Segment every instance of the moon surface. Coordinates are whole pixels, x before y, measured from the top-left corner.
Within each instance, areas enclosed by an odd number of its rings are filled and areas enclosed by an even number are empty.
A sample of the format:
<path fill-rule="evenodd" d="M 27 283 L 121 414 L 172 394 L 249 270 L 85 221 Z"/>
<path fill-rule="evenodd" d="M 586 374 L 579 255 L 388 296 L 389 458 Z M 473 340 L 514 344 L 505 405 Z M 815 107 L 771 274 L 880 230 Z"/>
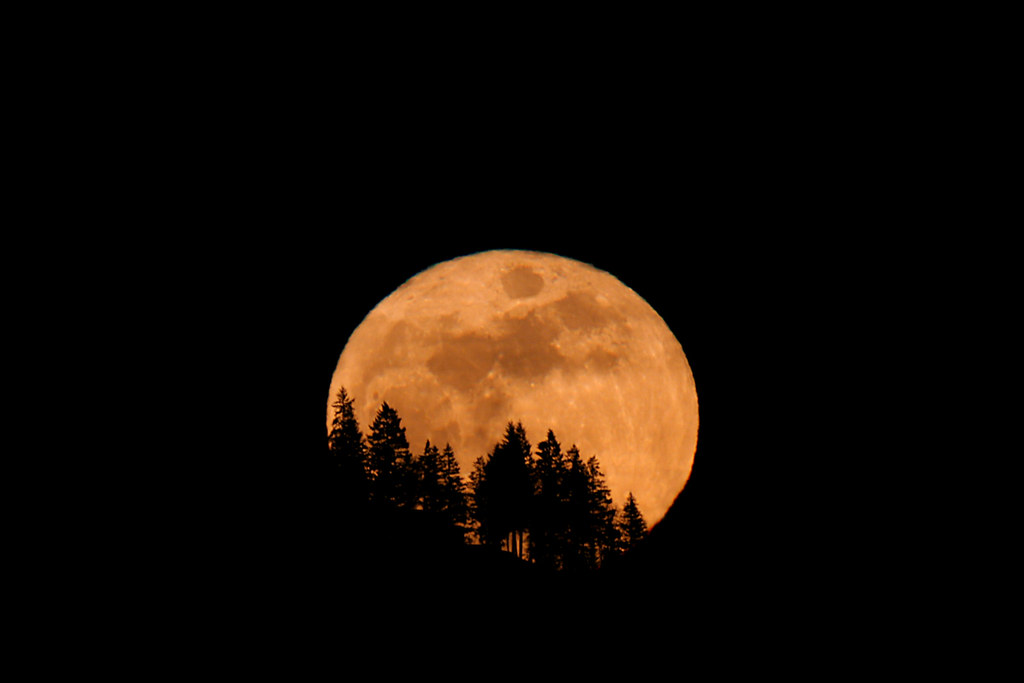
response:
<path fill-rule="evenodd" d="M 507 422 L 521 422 L 534 448 L 552 429 L 564 452 L 575 443 L 584 460 L 596 455 L 616 504 L 620 509 L 632 491 L 649 527 L 660 521 L 689 478 L 697 443 L 698 403 L 692 372 L 681 345 L 659 315 L 640 296 L 609 273 L 556 254 L 505 250 L 483 252 L 440 263 L 414 276 L 378 304 L 349 337 L 331 381 L 327 428 L 333 416 L 330 405 L 343 385 L 353 399 L 357 418 L 365 435 L 382 401 L 393 406 L 401 419 L 413 453 L 421 453 L 425 442 L 452 446 L 466 479 L 476 458 L 489 452 L 502 436 Z"/>

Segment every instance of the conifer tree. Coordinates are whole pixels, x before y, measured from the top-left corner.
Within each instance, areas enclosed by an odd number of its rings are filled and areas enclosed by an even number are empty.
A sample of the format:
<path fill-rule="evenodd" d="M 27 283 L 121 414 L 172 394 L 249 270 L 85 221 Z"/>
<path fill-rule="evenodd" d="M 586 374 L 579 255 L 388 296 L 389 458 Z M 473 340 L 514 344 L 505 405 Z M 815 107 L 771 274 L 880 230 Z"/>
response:
<path fill-rule="evenodd" d="M 440 456 L 440 470 L 442 497 L 441 511 L 450 524 L 462 528 L 467 520 L 467 506 L 465 484 L 462 478 L 460 468 L 453 449 L 447 442 Z"/>
<path fill-rule="evenodd" d="M 532 454 L 522 425 L 509 422 L 502 439 L 488 455 L 477 458 L 470 476 L 469 515 L 480 543 L 500 546 L 545 568 L 556 570 L 582 571 L 599 567 L 620 549 L 620 531 L 615 504 L 596 455 L 585 460 L 575 444 L 564 453 L 554 433 L 549 429 L 545 440 L 537 444 L 536 454 Z"/>
<path fill-rule="evenodd" d="M 425 511 L 433 513 L 439 512 L 444 504 L 445 484 L 442 477 L 441 458 L 438 448 L 427 440 L 422 454 L 416 461 L 415 476 L 417 480 L 417 506 Z"/>
<path fill-rule="evenodd" d="M 593 455 L 585 462 L 574 444 L 567 453 L 567 467 L 563 489 L 563 498 L 565 509 L 565 532 L 564 539 L 560 546 L 562 567 L 571 571 L 580 571 L 598 568 L 607 557 L 614 552 L 617 533 L 614 525 L 615 509 L 597 458 Z"/>
<path fill-rule="evenodd" d="M 618 531 L 615 525 L 616 510 L 608 487 L 596 456 L 592 456 L 587 462 L 586 466 L 589 489 L 588 512 L 589 522 L 585 541 L 589 544 L 587 556 L 590 568 L 597 568 L 616 550 Z"/>
<path fill-rule="evenodd" d="M 530 520 L 530 559 L 539 565 L 552 569 L 560 569 L 561 563 L 562 547 L 565 541 L 563 496 L 566 462 L 559 443 L 552 430 L 549 429 L 545 440 L 537 445 L 536 457 L 533 462 L 534 495 L 532 502 Z"/>
<path fill-rule="evenodd" d="M 567 452 L 567 466 L 563 488 L 563 504 L 565 508 L 565 542 L 562 548 L 562 568 L 577 571 L 587 568 L 587 540 L 589 525 L 589 510 L 590 488 L 587 470 L 577 447 L 574 443 Z"/>
<path fill-rule="evenodd" d="M 527 527 L 532 486 L 530 467 L 531 448 L 522 425 L 509 422 L 502 440 L 494 448 L 486 459 L 477 462 L 478 468 L 473 473 L 475 509 L 482 539 L 485 543 L 503 544 L 508 551 L 521 558 L 525 555 L 524 537 Z"/>
<path fill-rule="evenodd" d="M 368 448 L 367 459 L 369 476 L 371 484 L 371 500 L 382 503 L 388 503 L 402 507 L 411 507 L 414 503 L 414 493 L 411 457 L 405 431 L 397 412 L 385 402 L 378 411 L 371 425 L 370 433 L 367 438 Z"/>
<path fill-rule="evenodd" d="M 490 523 L 491 515 L 490 511 L 491 505 L 490 487 L 487 476 L 487 456 L 479 456 L 474 462 L 469 479 L 470 494 L 468 500 L 472 529 L 478 543 L 485 545 L 495 545 L 498 541 Z"/>
<path fill-rule="evenodd" d="M 328 436 L 328 449 L 340 474 L 343 487 L 342 495 L 363 500 L 367 495 L 368 477 L 366 463 L 367 445 L 354 414 L 354 401 L 347 393 L 345 388 L 341 387 L 332 406 L 334 413 L 331 429 Z"/>
<path fill-rule="evenodd" d="M 622 552 L 626 552 L 636 546 L 647 534 L 647 526 L 632 492 L 630 492 L 621 512 L 617 515 L 616 524 L 619 534 L 619 546 Z"/>

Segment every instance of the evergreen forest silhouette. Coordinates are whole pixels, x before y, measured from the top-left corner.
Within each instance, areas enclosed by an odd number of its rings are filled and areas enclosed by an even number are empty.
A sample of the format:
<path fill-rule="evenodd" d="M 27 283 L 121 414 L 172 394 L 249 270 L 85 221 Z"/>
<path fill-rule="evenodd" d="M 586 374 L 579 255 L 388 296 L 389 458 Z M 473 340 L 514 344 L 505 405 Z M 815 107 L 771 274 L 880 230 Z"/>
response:
<path fill-rule="evenodd" d="M 352 399 L 342 387 L 332 404 L 333 416 L 328 442 L 330 458 L 344 485 L 339 494 L 377 509 L 413 510 L 429 516 L 452 531 L 462 543 L 482 545 L 503 550 L 522 560 L 550 570 L 571 572 L 597 569 L 636 546 L 647 535 L 647 525 L 631 492 L 621 508 L 616 508 L 596 456 L 584 460 L 575 444 L 564 452 L 551 429 L 534 450 L 521 423 L 508 422 L 503 435 L 489 453 L 476 459 L 467 481 L 463 477 L 452 447 L 446 443 L 443 449 L 427 441 L 421 453 L 412 453 L 397 411 L 384 401 L 364 435 L 355 417 Z"/>

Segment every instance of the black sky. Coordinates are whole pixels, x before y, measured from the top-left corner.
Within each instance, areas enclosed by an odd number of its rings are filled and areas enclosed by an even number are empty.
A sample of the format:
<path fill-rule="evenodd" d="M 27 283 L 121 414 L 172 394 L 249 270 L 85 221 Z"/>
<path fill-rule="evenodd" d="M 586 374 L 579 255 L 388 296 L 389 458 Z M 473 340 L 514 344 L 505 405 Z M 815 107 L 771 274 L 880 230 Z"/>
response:
<path fill-rule="evenodd" d="M 253 97 L 242 102 L 204 102 L 147 131 L 134 153 L 162 168 L 156 176 L 125 166 L 136 184 L 123 193 L 129 233 L 156 237 L 136 261 L 141 271 L 158 264 L 163 306 L 153 327 L 127 340 L 152 355 L 146 368 L 183 386 L 178 414 L 159 422 L 160 435 L 200 420 L 202 426 L 157 458 L 159 481 L 172 481 L 166 518 L 185 559 L 157 588 L 193 581 L 205 599 L 230 592 L 252 615 L 308 597 L 309 548 L 340 542 L 310 519 L 308 457 L 321 447 L 329 379 L 347 337 L 374 305 L 415 273 L 443 260 L 496 247 L 550 251 L 609 271 L 644 297 L 676 333 L 692 367 L 700 404 L 700 431 L 693 478 L 638 565 L 644 591 L 673 597 L 657 607 L 684 620 L 697 594 L 732 625 L 756 612 L 776 618 L 812 604 L 830 610 L 864 591 L 864 576 L 890 576 L 891 550 L 928 523 L 918 510 L 878 547 L 879 495 L 891 470 L 888 459 L 915 446 L 877 430 L 876 398 L 888 405 L 912 402 L 877 356 L 909 364 L 918 349 L 898 342 L 895 322 L 930 299 L 933 280 L 915 276 L 935 226 L 916 220 L 922 209 L 945 206 L 938 190 L 915 195 L 917 150 L 927 163 L 944 153 L 940 135 L 905 144 L 926 116 L 900 119 L 888 94 L 876 95 L 874 78 L 852 99 L 847 77 L 825 71 L 804 79 L 804 66 L 818 61 L 814 51 L 800 55 L 801 69 L 765 70 L 760 53 L 741 60 L 727 77 L 699 64 L 656 78 L 643 67 L 619 73 L 629 92 L 609 88 L 603 70 L 578 102 L 570 73 L 544 93 L 509 93 L 503 79 L 458 80 L 458 92 L 441 92 L 429 78 L 413 98 L 397 83 L 357 67 L 303 82 L 305 67 L 279 72 L 286 93 L 267 87 L 261 71 Z M 352 77 L 374 83 L 373 94 L 348 89 Z M 235 97 L 218 73 L 211 91 Z M 136 284 L 131 277 L 115 284 L 129 294 Z M 686 90 L 694 77 L 711 87 Z M 142 390 L 126 400 L 145 403 Z"/>
<path fill-rule="evenodd" d="M 219 248 L 211 264 L 224 264 L 225 296 L 215 303 L 228 322 L 228 336 L 210 335 L 210 350 L 233 370 L 224 377 L 220 403 L 239 424 L 258 424 L 258 438 L 241 443 L 229 440 L 224 451 L 242 474 L 232 490 L 257 530 L 255 547 L 284 545 L 278 556 L 295 552 L 295 543 L 316 545 L 323 537 L 302 534 L 309 520 L 307 458 L 321 447 L 330 378 L 348 336 L 377 303 L 413 275 L 441 261 L 484 250 L 508 248 L 551 252 L 607 270 L 646 299 L 677 335 L 693 370 L 700 406 L 700 433 L 691 483 L 655 533 L 641 564 L 652 585 L 677 586 L 682 575 L 707 586 L 707 595 L 778 596 L 834 561 L 836 540 L 846 532 L 835 523 L 827 502 L 840 488 L 839 477 L 868 478 L 849 463 L 848 435 L 830 430 L 828 400 L 837 387 L 862 378 L 843 375 L 846 330 L 835 325 L 850 303 L 833 272 L 845 266 L 840 230 L 824 238 L 819 218 L 827 197 L 823 191 L 812 202 L 786 182 L 750 182 L 747 170 L 730 171 L 724 163 L 708 167 L 705 175 L 654 167 L 639 172 L 561 177 L 553 170 L 514 164 L 499 176 L 475 175 L 470 168 L 385 167 L 380 160 L 326 175 L 311 169 L 244 189 L 247 239 Z"/>

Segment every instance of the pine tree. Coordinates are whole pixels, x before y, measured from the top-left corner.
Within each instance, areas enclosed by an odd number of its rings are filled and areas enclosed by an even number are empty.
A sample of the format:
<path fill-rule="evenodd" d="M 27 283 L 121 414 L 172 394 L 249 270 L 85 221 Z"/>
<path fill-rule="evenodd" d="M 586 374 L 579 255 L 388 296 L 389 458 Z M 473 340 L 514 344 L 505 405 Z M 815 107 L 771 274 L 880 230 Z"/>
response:
<path fill-rule="evenodd" d="M 527 539 L 529 560 L 551 570 L 583 571 L 597 568 L 618 551 L 620 532 L 611 493 L 596 455 L 584 460 L 577 446 L 573 445 L 565 454 L 552 430 L 548 430 L 546 439 L 537 445 L 536 455 L 532 454 L 522 425 L 509 422 L 503 438 L 490 453 L 477 459 L 470 475 L 470 513 L 479 542 L 490 545 L 501 545 L 521 557 L 525 557 Z"/>
<path fill-rule="evenodd" d="M 589 515 L 590 486 L 586 466 L 582 459 L 578 449 L 574 443 L 567 452 L 567 466 L 563 488 L 563 502 L 565 513 L 565 541 L 562 547 L 562 568 L 572 571 L 579 571 L 587 567 L 587 537 L 590 524 Z"/>
<path fill-rule="evenodd" d="M 490 486 L 487 476 L 487 466 L 488 458 L 480 455 L 474 462 L 470 477 L 470 492 L 468 500 L 472 529 L 478 543 L 485 545 L 496 545 L 495 535 L 491 527 L 491 503 Z"/>
<path fill-rule="evenodd" d="M 560 546 L 562 568 L 572 571 L 580 571 L 598 568 L 615 550 L 617 531 L 615 527 L 615 508 L 597 458 L 592 456 L 585 462 L 574 444 L 567 453 L 567 467 L 563 489 L 563 502 L 565 509 L 565 530 L 564 539 Z"/>
<path fill-rule="evenodd" d="M 440 469 L 442 497 L 441 511 L 449 523 L 460 528 L 466 524 L 467 518 L 467 504 L 465 488 L 465 484 L 462 478 L 459 464 L 451 445 L 446 443 L 445 447 L 440 456 Z"/>
<path fill-rule="evenodd" d="M 384 402 L 374 418 L 367 441 L 368 445 L 368 471 L 371 484 L 371 499 L 377 502 L 390 504 L 402 507 L 410 507 L 415 504 L 411 456 L 405 430 L 397 413 L 391 406 Z"/>
<path fill-rule="evenodd" d="M 332 406 L 334 413 L 331 429 L 328 436 L 328 447 L 340 475 L 343 488 L 342 495 L 352 499 L 365 500 L 368 493 L 368 476 L 366 463 L 367 445 L 354 414 L 354 400 L 349 397 L 345 388 L 341 387 Z"/>
<path fill-rule="evenodd" d="M 438 448 L 427 440 L 422 455 L 416 460 L 415 475 L 418 484 L 417 489 L 417 507 L 431 513 L 439 513 L 443 506 L 445 493 L 441 467 L 441 458 Z"/>
<path fill-rule="evenodd" d="M 595 455 L 587 461 L 586 467 L 589 490 L 588 510 L 589 522 L 585 541 L 589 544 L 587 556 L 589 567 L 594 568 L 601 566 L 605 559 L 614 553 L 618 544 L 618 531 L 615 525 L 616 508 L 613 503 L 610 491 L 606 484 L 604 474 Z"/>
<path fill-rule="evenodd" d="M 509 422 L 502 440 L 482 462 L 478 460 L 472 477 L 474 484 L 474 508 L 481 538 L 485 543 L 503 544 L 508 551 L 521 558 L 525 555 L 524 535 L 528 525 L 529 506 L 532 495 L 532 483 L 530 473 L 531 448 L 522 425 Z"/>
<path fill-rule="evenodd" d="M 565 538 L 564 521 L 565 517 L 562 503 L 566 464 L 560 445 L 552 430 L 549 429 L 545 440 L 537 445 L 536 457 L 533 462 L 534 495 L 532 502 L 530 520 L 530 559 L 540 566 L 557 570 L 561 565 L 562 548 Z"/>
<path fill-rule="evenodd" d="M 616 524 L 619 534 L 619 547 L 623 553 L 635 547 L 647 534 L 647 526 L 632 492 L 630 492 L 622 510 L 617 516 Z"/>

